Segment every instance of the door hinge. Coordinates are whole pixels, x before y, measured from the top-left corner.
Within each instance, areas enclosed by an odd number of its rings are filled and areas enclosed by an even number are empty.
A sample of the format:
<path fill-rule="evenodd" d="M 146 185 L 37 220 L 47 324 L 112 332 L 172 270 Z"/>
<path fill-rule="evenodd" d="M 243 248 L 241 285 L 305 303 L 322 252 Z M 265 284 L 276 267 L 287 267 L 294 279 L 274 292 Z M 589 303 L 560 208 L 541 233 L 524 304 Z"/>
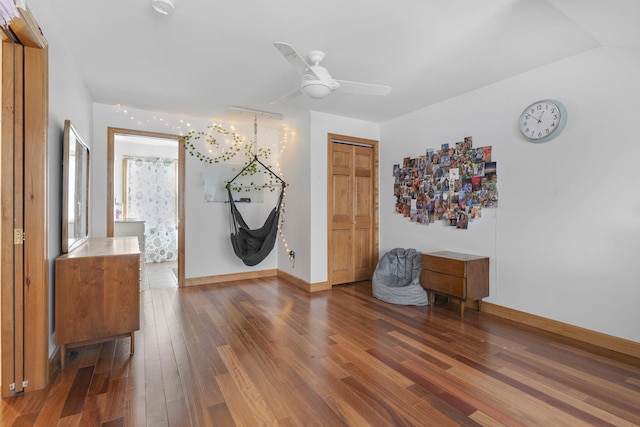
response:
<path fill-rule="evenodd" d="M 14 245 L 22 245 L 25 240 L 25 233 L 23 229 L 14 229 Z"/>

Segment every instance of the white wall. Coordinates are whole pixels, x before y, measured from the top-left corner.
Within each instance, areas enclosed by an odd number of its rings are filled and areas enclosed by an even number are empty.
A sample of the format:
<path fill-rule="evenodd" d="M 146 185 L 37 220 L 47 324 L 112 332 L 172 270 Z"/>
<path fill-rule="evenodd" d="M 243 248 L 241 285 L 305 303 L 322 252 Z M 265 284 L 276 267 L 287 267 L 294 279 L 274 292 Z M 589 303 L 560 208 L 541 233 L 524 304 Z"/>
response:
<path fill-rule="evenodd" d="M 205 203 L 203 185 L 203 163 L 187 153 L 185 172 L 185 242 L 185 274 L 187 278 L 194 278 L 276 268 L 277 256 L 275 251 L 256 267 L 247 267 L 234 254 L 229 240 L 230 228 L 228 203 Z M 94 103 L 94 130 L 93 175 L 94 188 L 92 232 L 94 236 L 106 236 L 106 196 L 107 128 L 112 127 L 179 135 L 187 134 L 190 129 L 198 131 L 208 131 L 207 127 L 212 124 L 212 119 L 171 115 L 142 110 L 128 109 L 125 114 L 123 107 Z M 253 227 L 261 226 L 276 202 L 277 193 L 265 192 L 265 202 L 242 205 L 240 208 L 248 224 Z M 277 155 L 281 129 L 259 126 L 258 141 L 261 147 L 271 147 L 272 157 L 264 163 L 273 165 L 277 164 Z M 232 123 L 215 121 L 227 129 L 234 129 L 246 141 L 253 141 L 253 124 Z M 207 147 L 202 140 L 198 143 L 200 152 L 207 153 Z M 224 137 L 214 134 L 222 142 Z"/>
<path fill-rule="evenodd" d="M 279 155 L 279 162 L 282 173 L 281 177 L 288 183 L 285 195 L 282 233 L 287 244 L 286 248 L 281 239 L 276 243 L 278 269 L 308 282 L 310 278 L 311 258 L 310 221 L 310 201 L 311 197 L 309 168 L 311 161 L 309 138 L 310 130 L 310 114 L 302 113 L 298 116 L 285 118 L 287 131 L 283 131 L 283 140 L 284 144 Z M 295 260 L 290 263 L 287 250 L 293 250 L 295 254 Z"/>
<path fill-rule="evenodd" d="M 640 341 L 640 311 L 637 307 L 640 296 L 635 264 L 640 258 L 640 202 L 636 195 L 637 172 L 636 159 L 640 157 L 640 146 L 637 142 L 637 119 L 640 115 L 640 51 L 600 48 L 574 56 L 382 124 L 380 196 L 381 252 L 395 247 L 413 247 L 422 251 L 449 250 L 481 254 L 491 257 L 490 302 L 625 339 Z M 483 210 L 483 218 L 470 223 L 468 230 L 457 230 L 438 224 L 426 226 L 414 224 L 394 212 L 392 167 L 404 157 L 421 155 L 426 148 L 461 140 L 472 135 L 474 146 L 493 145 L 493 160 L 497 162 L 499 206 L 496 210 Z M 563 133 L 554 140 L 544 144 L 527 143 L 518 132 L 518 115 L 532 101 L 552 97 L 563 102 L 568 111 L 568 122 Z"/>
<path fill-rule="evenodd" d="M 54 281 L 55 275 L 54 268 L 55 258 L 61 254 L 62 192 L 62 144 L 65 119 L 71 120 L 80 136 L 88 146 L 92 148 L 92 105 L 90 95 L 78 71 L 76 63 L 62 37 L 60 29 L 53 17 L 49 3 L 42 1 L 29 2 L 29 9 L 39 24 L 49 44 L 48 52 L 49 68 L 49 123 L 48 132 L 49 146 L 48 150 L 49 162 L 48 186 L 49 226 L 48 242 L 49 270 L 49 356 L 55 351 L 54 318 Z"/>
<path fill-rule="evenodd" d="M 46 2 L 29 3 L 30 10 L 38 22 L 49 44 L 48 52 L 49 66 L 49 154 L 49 252 L 52 260 L 61 253 L 61 221 L 62 162 L 62 145 L 64 125 L 65 120 L 70 120 L 85 143 L 92 148 L 92 103 L 90 95 L 78 70 L 76 63 L 64 41 L 57 23 L 52 17 L 50 5 Z"/>

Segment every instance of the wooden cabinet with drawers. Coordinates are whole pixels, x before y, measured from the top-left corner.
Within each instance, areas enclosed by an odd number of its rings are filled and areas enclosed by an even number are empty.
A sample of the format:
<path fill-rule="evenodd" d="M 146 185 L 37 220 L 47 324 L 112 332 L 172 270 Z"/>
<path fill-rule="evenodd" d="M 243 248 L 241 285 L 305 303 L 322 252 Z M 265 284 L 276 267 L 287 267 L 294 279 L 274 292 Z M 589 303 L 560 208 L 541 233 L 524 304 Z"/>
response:
<path fill-rule="evenodd" d="M 139 304 L 140 298 L 140 250 L 137 237 L 112 237 L 110 238 L 90 238 L 82 245 L 68 253 L 57 258 L 55 264 L 55 325 L 56 343 L 60 345 L 61 367 L 65 366 L 66 348 L 114 339 L 120 336 L 131 336 L 131 354 L 134 350 L 134 332 L 140 328 Z"/>
<path fill-rule="evenodd" d="M 458 299 L 460 303 L 460 317 L 464 316 L 465 301 L 477 301 L 479 312 L 481 308 L 481 299 L 489 295 L 489 258 L 481 256 L 444 251 L 422 255 L 421 285 L 429 291 L 430 304 L 434 304 L 434 294 L 440 294 Z"/>

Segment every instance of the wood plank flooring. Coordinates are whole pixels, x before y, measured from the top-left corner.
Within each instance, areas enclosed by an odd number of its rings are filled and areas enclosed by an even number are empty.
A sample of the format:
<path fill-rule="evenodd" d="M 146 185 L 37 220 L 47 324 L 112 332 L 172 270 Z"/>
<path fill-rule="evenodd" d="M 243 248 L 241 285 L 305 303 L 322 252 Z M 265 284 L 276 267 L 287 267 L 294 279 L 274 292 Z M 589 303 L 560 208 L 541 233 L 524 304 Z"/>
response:
<path fill-rule="evenodd" d="M 129 358 L 129 340 L 125 339 L 74 349 L 78 351 L 47 389 L 3 400 L 0 404 L 0 426 L 411 426 L 640 426 L 640 360 L 467 309 L 464 320 L 441 299 L 433 308 L 390 305 L 372 298 L 368 281 L 339 287 L 312 295 L 278 279 L 262 279 L 180 290 L 148 268 L 149 285 L 142 286 L 141 330 L 136 333 L 136 354 Z"/>

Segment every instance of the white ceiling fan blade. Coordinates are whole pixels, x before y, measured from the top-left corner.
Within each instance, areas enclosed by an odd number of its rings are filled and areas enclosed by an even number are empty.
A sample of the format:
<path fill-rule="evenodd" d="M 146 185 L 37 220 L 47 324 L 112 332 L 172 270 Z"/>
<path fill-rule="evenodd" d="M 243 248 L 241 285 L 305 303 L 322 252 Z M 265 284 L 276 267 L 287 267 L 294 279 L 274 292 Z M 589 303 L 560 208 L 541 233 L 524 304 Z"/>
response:
<path fill-rule="evenodd" d="M 300 94 L 301 94 L 300 88 L 292 91 L 269 103 L 271 105 L 276 105 L 286 101 Z"/>
<path fill-rule="evenodd" d="M 340 92 L 364 95 L 374 95 L 383 96 L 387 95 L 391 92 L 392 88 L 390 86 L 373 84 L 355 82 L 340 80 L 334 80 L 340 84 L 340 88 L 338 89 Z"/>
<path fill-rule="evenodd" d="M 314 76 L 319 79 L 315 73 L 306 62 L 302 56 L 290 45 L 286 43 L 279 42 L 275 42 L 274 45 L 280 52 L 288 61 L 299 74 L 301 76 L 308 75 L 310 74 Z"/>

